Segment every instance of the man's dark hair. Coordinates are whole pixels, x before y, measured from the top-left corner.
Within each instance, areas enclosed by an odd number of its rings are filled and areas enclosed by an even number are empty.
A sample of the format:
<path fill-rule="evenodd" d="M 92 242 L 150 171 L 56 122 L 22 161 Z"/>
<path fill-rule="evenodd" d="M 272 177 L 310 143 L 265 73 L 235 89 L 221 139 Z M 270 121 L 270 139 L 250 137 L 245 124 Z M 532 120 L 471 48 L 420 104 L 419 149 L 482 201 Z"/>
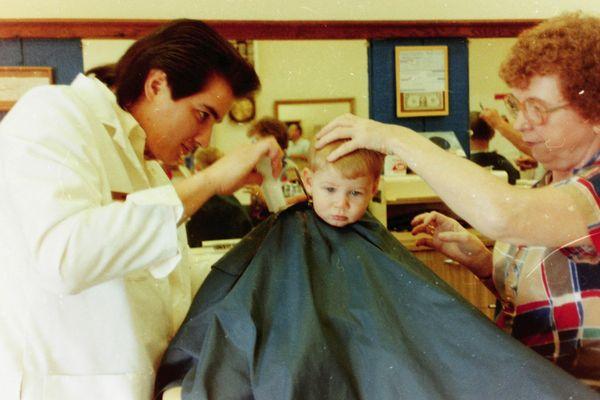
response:
<path fill-rule="evenodd" d="M 487 141 L 491 140 L 495 133 L 495 130 L 482 118 L 480 116 L 479 112 L 472 112 L 470 115 L 470 128 L 473 132 L 472 139 L 477 140 L 483 140 Z"/>
<path fill-rule="evenodd" d="M 158 69 L 166 73 L 173 100 L 181 99 L 202 91 L 212 77 L 219 76 L 228 82 L 235 97 L 242 97 L 260 88 L 260 81 L 254 69 L 229 42 L 202 21 L 181 19 L 173 21 L 134 43 L 117 63 L 115 84 L 117 100 L 121 107 L 125 108 L 137 100 L 142 92 L 145 81 L 150 70 Z"/>
<path fill-rule="evenodd" d="M 92 75 L 105 84 L 106 86 L 111 87 L 115 84 L 116 74 L 115 70 L 116 64 L 112 63 L 113 64 L 107 64 L 95 67 L 85 71 L 85 75 Z"/>

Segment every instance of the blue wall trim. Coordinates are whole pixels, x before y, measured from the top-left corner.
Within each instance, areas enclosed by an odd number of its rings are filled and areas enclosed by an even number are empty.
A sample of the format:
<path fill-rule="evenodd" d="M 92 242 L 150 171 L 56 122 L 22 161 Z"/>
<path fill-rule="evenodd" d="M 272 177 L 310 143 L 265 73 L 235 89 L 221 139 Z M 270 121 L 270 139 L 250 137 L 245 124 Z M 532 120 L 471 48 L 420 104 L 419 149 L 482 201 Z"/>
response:
<path fill-rule="evenodd" d="M 8 40 L 0 40 L 0 65 L 9 66 L 48 66 L 53 68 L 54 82 L 58 84 L 70 84 L 77 74 L 83 71 L 83 65 L 81 40 L 77 39 L 12 39 Z"/>
<path fill-rule="evenodd" d="M 463 38 L 414 39 L 371 40 L 369 48 L 369 100 L 370 118 L 382 122 L 402 125 L 421 132 L 430 131 L 454 131 L 467 154 L 469 147 L 468 127 L 469 123 L 469 91 L 468 68 L 468 51 L 467 40 Z M 395 72 L 395 46 L 407 46 L 438 45 L 448 46 L 449 82 L 449 101 L 450 115 L 441 117 L 424 117 L 402 118 L 396 117 Z"/>

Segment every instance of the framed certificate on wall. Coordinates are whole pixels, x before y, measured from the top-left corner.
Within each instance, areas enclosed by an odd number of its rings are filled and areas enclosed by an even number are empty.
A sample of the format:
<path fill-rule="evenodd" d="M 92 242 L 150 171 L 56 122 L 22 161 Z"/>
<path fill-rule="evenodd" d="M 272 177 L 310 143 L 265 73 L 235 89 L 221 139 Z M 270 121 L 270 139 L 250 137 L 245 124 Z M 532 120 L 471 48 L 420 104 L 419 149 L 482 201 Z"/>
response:
<path fill-rule="evenodd" d="M 30 89 L 36 86 L 53 83 L 52 67 L 9 66 L 0 66 L 0 111 L 6 111 L 10 109 L 18 99 L 22 95 Z"/>
<path fill-rule="evenodd" d="M 404 117 L 443 116 L 449 114 L 448 84 L 448 46 L 395 46 L 395 53 L 397 117 Z"/>

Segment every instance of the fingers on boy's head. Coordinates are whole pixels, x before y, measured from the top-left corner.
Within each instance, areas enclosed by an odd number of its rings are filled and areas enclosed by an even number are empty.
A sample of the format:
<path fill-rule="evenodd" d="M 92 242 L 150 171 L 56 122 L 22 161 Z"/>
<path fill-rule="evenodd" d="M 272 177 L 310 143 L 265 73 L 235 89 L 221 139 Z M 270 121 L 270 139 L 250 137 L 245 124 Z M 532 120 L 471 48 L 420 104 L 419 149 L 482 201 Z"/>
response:
<path fill-rule="evenodd" d="M 384 155 L 380 153 L 371 150 L 361 149 L 356 150 L 339 158 L 332 162 L 327 161 L 327 157 L 333 152 L 349 140 L 344 139 L 342 140 L 337 140 L 327 144 L 319 149 L 315 149 L 315 142 L 312 143 L 309 155 L 309 162 L 310 168 L 314 171 L 320 170 L 332 166 L 342 173 L 346 178 L 353 179 L 359 176 L 371 175 L 375 178 L 379 177 L 383 169 Z"/>

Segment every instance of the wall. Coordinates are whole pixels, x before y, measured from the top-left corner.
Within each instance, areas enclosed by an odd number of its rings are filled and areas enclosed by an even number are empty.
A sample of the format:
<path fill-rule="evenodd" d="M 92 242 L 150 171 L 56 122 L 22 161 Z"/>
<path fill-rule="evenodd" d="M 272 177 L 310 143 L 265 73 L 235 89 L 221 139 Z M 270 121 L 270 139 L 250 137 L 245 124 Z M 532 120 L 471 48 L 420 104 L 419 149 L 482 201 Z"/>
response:
<path fill-rule="evenodd" d="M 71 39 L 65 40 L 19 39 L 14 39 L 10 40 L 0 40 L 0 58 L 3 66 L 49 66 L 53 68 L 53 74 L 54 82 L 59 84 L 70 83 L 82 69 L 82 57 L 80 41 Z"/>
<path fill-rule="evenodd" d="M 434 131 L 454 131 L 466 154 L 469 150 L 468 136 L 469 87 L 468 82 L 468 53 L 465 39 L 457 38 L 450 38 L 446 39 L 404 39 L 376 40 L 371 42 L 369 61 L 370 97 L 370 117 L 378 121 L 406 126 L 419 132 Z M 395 46 L 426 46 L 428 45 L 437 46 L 442 45 L 448 47 L 449 115 L 437 117 L 425 117 L 397 118 L 396 113 Z"/>
<path fill-rule="evenodd" d="M 498 74 L 500 64 L 508 54 L 511 46 L 515 43 L 516 38 L 496 38 L 492 39 L 468 39 L 469 61 L 469 81 L 471 109 L 475 110 L 479 109 L 479 103 L 486 107 L 503 107 L 502 101 L 494 100 L 494 94 L 500 94 L 507 93 L 509 90 L 505 83 L 501 80 Z"/>
<path fill-rule="evenodd" d="M 225 0 L 221 1 L 207 0 L 104 0 L 100 1 L 62 0 L 29 0 L 22 2 L 11 0 L 0 0 L 1 18 L 107 18 L 130 19 L 170 19 L 183 17 L 205 19 L 272 20 L 405 20 L 508 19 L 518 18 L 527 19 L 547 18 L 563 11 L 580 9 L 590 12 L 600 12 L 600 2 L 587 0 L 539 0 L 533 1 L 511 0 L 494 1 L 484 0 L 421 0 L 417 2 L 410 0 L 306 0 L 294 2 L 277 0 Z"/>
<path fill-rule="evenodd" d="M 501 80 L 498 74 L 500 64 L 508 54 L 511 46 L 515 43 L 516 39 L 512 38 L 495 38 L 493 39 L 469 39 L 468 43 L 469 53 L 469 63 L 470 111 L 479 111 L 481 106 L 497 109 L 502 115 L 506 115 L 507 111 L 502 100 L 495 100 L 494 95 L 508 93 L 510 88 Z M 510 142 L 497 133 L 490 143 L 490 150 L 494 150 L 503 155 L 512 162 L 521 154 Z M 528 173 L 522 174 L 524 177 L 531 178 L 532 170 Z"/>
<path fill-rule="evenodd" d="M 0 55 L 1 65 L 6 66 L 47 66 L 52 67 L 54 82 L 60 84 L 70 83 L 82 69 L 82 58 L 81 45 L 79 40 L 52 40 L 30 39 L 12 39 L 8 40 L 0 40 Z M 5 114 L 5 112 L 0 112 L 0 120 Z"/>
<path fill-rule="evenodd" d="M 83 66 L 85 70 L 101 65 L 116 62 L 124 53 L 135 40 L 93 40 L 83 39 L 82 41 Z"/>
<path fill-rule="evenodd" d="M 328 41 L 255 41 L 255 64 L 257 72 L 261 78 L 262 88 L 256 99 L 257 111 L 257 119 L 266 116 L 273 116 L 273 105 L 275 100 L 352 97 L 356 98 L 356 111 L 359 115 L 368 116 L 367 48 L 366 41 L 355 40 L 341 41 Z M 213 144 L 226 152 L 238 144 L 247 141 L 246 134 L 249 124 L 236 124 L 228 119 L 215 129 Z"/>

